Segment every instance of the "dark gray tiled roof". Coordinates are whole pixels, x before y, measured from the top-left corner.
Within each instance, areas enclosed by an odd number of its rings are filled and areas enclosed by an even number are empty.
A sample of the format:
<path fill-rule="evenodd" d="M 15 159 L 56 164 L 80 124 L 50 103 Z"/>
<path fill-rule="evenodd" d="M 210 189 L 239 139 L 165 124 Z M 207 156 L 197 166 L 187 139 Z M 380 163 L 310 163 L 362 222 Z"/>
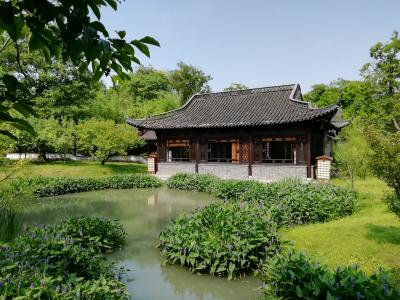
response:
<path fill-rule="evenodd" d="M 309 103 L 302 101 L 302 97 L 300 88 L 298 84 L 286 85 L 234 91 L 203 94 L 196 94 L 182 107 L 176 110 L 144 119 L 127 119 L 127 123 L 139 128 L 146 129 L 173 129 L 196 128 L 239 127 L 249 126 L 268 125 L 291 123 L 312 120 L 335 113 L 338 108 L 337 104 L 322 108 L 314 108 L 310 107 Z"/>

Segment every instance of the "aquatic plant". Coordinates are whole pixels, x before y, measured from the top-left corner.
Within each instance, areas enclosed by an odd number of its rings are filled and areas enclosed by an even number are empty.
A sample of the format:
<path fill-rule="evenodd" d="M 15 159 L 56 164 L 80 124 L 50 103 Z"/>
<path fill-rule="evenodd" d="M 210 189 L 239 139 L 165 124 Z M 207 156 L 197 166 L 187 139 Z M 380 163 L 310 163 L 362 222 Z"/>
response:
<path fill-rule="evenodd" d="M 14 238 L 17 233 L 20 229 L 20 225 L 21 225 L 17 217 L 17 212 L 3 204 L 1 200 L 0 201 L 0 242 L 5 242 L 9 241 Z"/>
<path fill-rule="evenodd" d="M 17 238 L 6 247 L 2 247 L 0 254 L 0 298 L 41 299 L 127 299 L 127 292 L 125 286 L 119 279 L 121 275 L 121 270 L 116 270 L 114 264 L 105 260 L 104 254 L 120 247 L 125 241 L 125 232 L 121 225 L 115 222 L 97 218 L 81 217 L 55 225 L 31 228 Z"/>
<path fill-rule="evenodd" d="M 264 183 L 248 180 L 222 180 L 210 175 L 178 174 L 171 177 L 167 182 L 168 188 L 175 188 L 185 190 L 201 191 L 210 193 L 217 197 L 227 200 L 237 200 L 257 203 L 261 201 L 270 209 L 275 219 L 279 226 L 290 226 L 311 223 L 324 222 L 349 215 L 355 211 L 357 202 L 357 194 L 352 190 L 329 184 L 310 183 L 306 184 L 302 183 L 298 180 L 285 180 L 273 183 Z"/>
<path fill-rule="evenodd" d="M 257 205 L 241 202 L 232 201 L 224 203 L 214 203 L 202 209 L 198 209 L 190 214 L 183 214 L 176 218 L 159 236 L 161 253 L 166 256 L 167 262 L 173 264 L 177 263 L 183 266 L 187 266 L 193 273 L 208 273 L 218 276 L 226 276 L 230 279 L 255 269 L 261 264 L 280 251 L 281 244 L 276 224 L 273 220 L 271 214 L 262 202 Z"/>
<path fill-rule="evenodd" d="M 34 194 L 40 197 L 53 196 L 71 193 L 90 191 L 94 190 L 113 189 L 147 188 L 160 187 L 162 184 L 160 180 L 155 177 L 144 174 L 123 174 L 119 175 L 105 176 L 94 178 L 73 178 L 69 177 L 48 179 L 47 181 L 39 183 L 33 191 Z"/>
<path fill-rule="evenodd" d="M 291 250 L 287 252 L 282 252 L 276 255 L 268 263 L 263 265 L 262 272 L 262 278 L 265 283 L 264 289 L 265 293 L 265 299 L 271 299 L 271 297 L 282 299 L 399 299 L 400 295 L 400 291 L 395 285 L 387 273 L 382 270 L 370 276 L 365 275 L 357 266 L 353 266 L 338 268 L 335 273 L 331 271 L 305 254 Z"/>

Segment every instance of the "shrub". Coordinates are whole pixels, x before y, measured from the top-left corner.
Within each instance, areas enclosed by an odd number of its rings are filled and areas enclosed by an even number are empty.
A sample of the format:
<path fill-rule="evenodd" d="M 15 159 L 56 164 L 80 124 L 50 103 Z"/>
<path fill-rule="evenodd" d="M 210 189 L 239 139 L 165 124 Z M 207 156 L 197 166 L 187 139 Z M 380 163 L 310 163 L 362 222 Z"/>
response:
<path fill-rule="evenodd" d="M 111 189 L 147 188 L 157 187 L 161 186 L 161 181 L 152 176 L 140 174 L 129 174 L 125 175 L 117 175 L 94 178 L 70 178 L 70 177 L 50 179 L 39 183 L 37 188 L 34 190 L 34 194 L 40 197 L 54 196 L 71 193 L 90 191 L 94 190 Z"/>
<path fill-rule="evenodd" d="M 221 180 L 219 178 L 212 175 L 195 175 L 184 173 L 179 173 L 167 179 L 167 187 L 180 190 L 188 190 L 192 191 L 212 193 L 214 189 L 215 184 Z"/>
<path fill-rule="evenodd" d="M 355 266 L 342 268 L 338 268 L 336 272 L 332 272 L 320 264 L 314 261 L 309 257 L 301 253 L 290 251 L 287 253 L 282 253 L 275 256 L 268 264 L 264 264 L 262 271 L 262 277 L 265 282 L 265 295 L 267 300 L 271 297 L 279 297 L 279 299 L 399 299 L 400 295 L 400 291 L 396 289 L 395 285 L 385 272 L 381 271 L 369 277 L 363 273 Z"/>
<path fill-rule="evenodd" d="M 127 293 L 123 283 L 118 280 L 120 273 L 114 269 L 114 265 L 106 261 L 103 254 L 122 246 L 116 242 L 125 243 L 125 232 L 118 223 L 96 218 L 82 217 L 64 222 L 57 225 L 33 228 L 18 237 L 7 247 L 3 247 L 0 252 L 0 296 L 6 299 L 17 297 L 21 299 L 126 299 Z"/>
<path fill-rule="evenodd" d="M 357 196 L 354 191 L 333 185 L 314 183 L 304 184 L 297 180 L 284 180 L 280 182 L 266 184 L 254 181 L 236 180 L 222 180 L 212 176 L 206 175 L 198 175 L 181 174 L 171 177 L 167 185 L 171 188 L 209 192 L 218 197 L 223 199 L 238 200 L 257 203 L 263 201 L 270 209 L 277 223 L 281 226 L 290 226 L 310 223 L 323 222 L 352 214 L 355 209 Z M 199 181 L 201 184 L 197 185 Z"/>
<path fill-rule="evenodd" d="M 167 262 L 180 264 L 189 267 L 191 271 L 199 273 L 208 272 L 213 275 L 222 276 L 228 275 L 228 280 L 239 274 L 255 269 L 263 262 L 279 251 L 281 245 L 277 230 L 277 226 L 273 221 L 269 212 L 263 204 L 257 205 L 241 202 L 228 202 L 226 203 L 214 203 L 202 209 L 197 210 L 188 215 L 181 215 L 172 222 L 159 236 L 161 253 L 167 257 Z"/>
<path fill-rule="evenodd" d="M 388 195 L 385 200 L 389 207 L 391 211 L 395 213 L 399 218 L 400 216 L 400 196 L 395 193 L 391 193 L 393 194 Z"/>

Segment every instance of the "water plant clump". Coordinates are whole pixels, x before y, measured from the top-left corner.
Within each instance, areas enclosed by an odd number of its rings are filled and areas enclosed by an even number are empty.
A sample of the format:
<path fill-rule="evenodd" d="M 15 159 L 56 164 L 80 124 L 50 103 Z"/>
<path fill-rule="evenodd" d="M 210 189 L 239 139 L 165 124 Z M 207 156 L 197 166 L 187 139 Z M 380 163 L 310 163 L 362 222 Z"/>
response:
<path fill-rule="evenodd" d="M 159 187 L 162 185 L 161 181 L 153 176 L 151 176 L 144 174 L 125 174 L 121 175 L 116 175 L 93 178 L 73 178 L 69 177 L 49 179 L 44 182 L 40 182 L 33 192 L 36 195 L 40 197 L 54 196 L 71 193 L 99 190 L 108 189 L 120 189 L 143 188 L 150 188 Z"/>
<path fill-rule="evenodd" d="M 381 270 L 370 276 L 366 275 L 356 266 L 351 266 L 340 268 L 333 272 L 308 256 L 300 252 L 296 252 L 291 249 L 287 252 L 283 251 L 272 259 L 262 267 L 262 278 L 265 283 L 264 289 L 265 295 L 265 299 L 277 298 L 282 299 L 390 299 L 400 299 L 400 291 L 387 273 Z"/>
<path fill-rule="evenodd" d="M 307 184 L 302 183 L 298 180 L 285 180 L 278 182 L 267 184 L 249 180 L 222 180 L 210 175 L 178 174 L 169 179 L 167 183 L 168 187 L 173 188 L 206 192 L 210 193 L 217 197 L 227 200 L 236 200 L 259 203 L 261 201 L 270 208 L 277 222 L 280 226 L 291 226 L 311 223 L 324 222 L 346 216 L 351 214 L 356 210 L 357 198 L 357 194 L 352 190 L 328 184 L 311 183 Z"/>
<path fill-rule="evenodd" d="M 176 218 L 159 236 L 161 253 L 165 255 L 168 263 L 186 266 L 194 273 L 208 273 L 218 276 L 226 276 L 231 279 L 252 270 L 256 270 L 261 264 L 280 251 L 281 245 L 277 224 L 273 220 L 271 214 L 262 202 L 257 205 L 249 203 L 232 201 L 224 203 L 215 203 L 195 211 L 190 214 L 183 214 Z"/>
<path fill-rule="evenodd" d="M 127 292 L 125 286 L 120 280 L 121 272 L 115 268 L 114 264 L 105 260 L 104 254 L 116 250 L 124 244 L 126 239 L 126 234 L 121 225 L 116 222 L 98 218 L 86 217 L 81 217 L 66 221 L 56 225 L 32 228 L 16 238 L 7 246 L 0 249 L 0 298 L 41 299 L 127 299 Z"/>

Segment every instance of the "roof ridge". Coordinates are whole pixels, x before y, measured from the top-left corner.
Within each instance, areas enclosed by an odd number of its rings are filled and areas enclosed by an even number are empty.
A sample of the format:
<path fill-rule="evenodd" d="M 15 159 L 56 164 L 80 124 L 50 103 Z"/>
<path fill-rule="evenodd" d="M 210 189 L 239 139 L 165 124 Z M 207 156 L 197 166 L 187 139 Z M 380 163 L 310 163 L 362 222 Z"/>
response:
<path fill-rule="evenodd" d="M 263 92 L 280 91 L 285 90 L 292 89 L 296 86 L 295 82 L 294 84 L 287 84 L 283 85 L 269 86 L 255 88 L 237 89 L 239 90 L 227 91 L 214 92 L 204 93 L 198 93 L 194 95 L 196 95 L 201 97 L 206 96 L 211 96 L 228 95 L 233 96 L 241 94 L 245 94 Z"/>

